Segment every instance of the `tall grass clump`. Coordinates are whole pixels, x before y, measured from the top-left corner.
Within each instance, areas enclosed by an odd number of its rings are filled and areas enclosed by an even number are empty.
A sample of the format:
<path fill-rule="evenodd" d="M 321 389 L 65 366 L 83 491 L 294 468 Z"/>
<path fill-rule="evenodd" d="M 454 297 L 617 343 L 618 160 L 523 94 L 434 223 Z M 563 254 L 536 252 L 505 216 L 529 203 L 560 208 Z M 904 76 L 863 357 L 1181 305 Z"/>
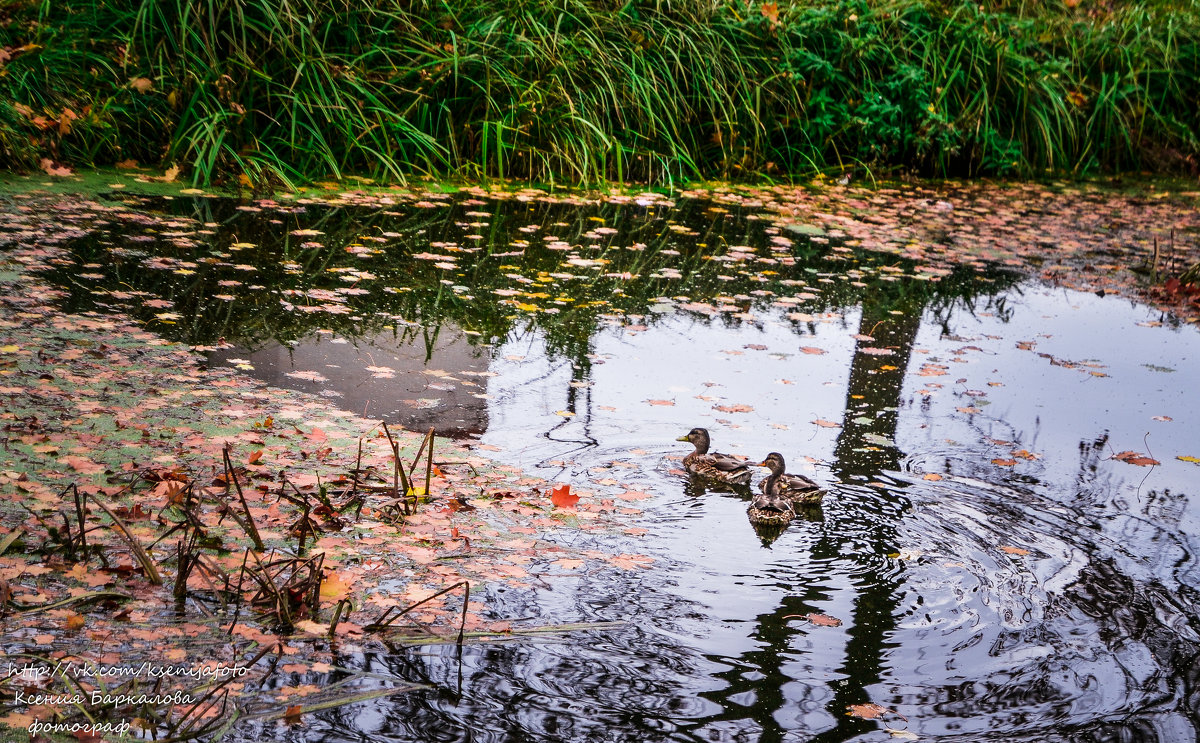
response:
<path fill-rule="evenodd" d="M 607 180 L 656 182 L 705 177 L 780 177 L 848 167 L 899 168 L 932 175 L 1018 174 L 1136 169 L 1197 169 L 1200 15 L 1196 2 L 1026 4 L 922 0 L 826 0 L 782 5 L 758 0 L 479 0 L 466 4 L 421 0 L 379 0 L 361 4 L 330 0 L 127 0 L 38 3 L 17 1 L 0 8 L 0 156 L 11 167 L 29 167 L 45 157 L 62 164 L 181 163 L 195 180 L 291 181 L 354 174 L 401 180 L 415 174 L 593 183 Z"/>

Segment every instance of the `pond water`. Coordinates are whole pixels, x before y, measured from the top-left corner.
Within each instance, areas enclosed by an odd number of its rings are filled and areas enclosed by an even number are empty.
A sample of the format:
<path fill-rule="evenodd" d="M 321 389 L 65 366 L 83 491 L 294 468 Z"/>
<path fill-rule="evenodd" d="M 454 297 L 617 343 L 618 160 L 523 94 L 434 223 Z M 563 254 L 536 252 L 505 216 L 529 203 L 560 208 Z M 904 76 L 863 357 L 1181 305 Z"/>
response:
<path fill-rule="evenodd" d="M 623 625 L 536 642 L 406 648 L 341 658 L 340 665 L 431 685 L 430 689 L 309 715 L 302 730 L 272 723 L 238 730 L 243 740 L 546 741 L 1194 741 L 1200 736 L 1200 496 L 1196 487 L 1200 454 L 1199 333 L 1128 300 L 1057 288 L 978 264 L 950 270 L 864 250 L 829 226 L 781 225 L 757 207 L 649 196 L 620 203 L 558 203 L 541 197 L 437 199 L 425 196 L 372 205 L 129 198 L 106 208 L 100 232 L 75 241 L 73 262 L 51 271 L 76 311 L 121 307 L 169 337 L 209 348 L 210 363 L 238 366 L 275 384 L 314 391 L 357 413 L 472 441 L 485 454 L 560 483 L 652 493 L 638 536 L 582 537 L 598 547 L 653 556 L 652 569 L 547 577 L 531 590 L 492 588 L 485 597 L 494 617 L 530 624 L 619 620 Z M 757 532 L 746 519 L 746 494 L 709 489 L 679 472 L 687 446 L 673 441 L 696 425 L 710 429 L 716 449 L 760 460 L 772 450 L 829 489 L 823 506 L 776 533 Z M 289 683 L 330 683 L 316 674 L 285 679 Z M 1139 466 L 1123 451 L 1160 462 Z"/>

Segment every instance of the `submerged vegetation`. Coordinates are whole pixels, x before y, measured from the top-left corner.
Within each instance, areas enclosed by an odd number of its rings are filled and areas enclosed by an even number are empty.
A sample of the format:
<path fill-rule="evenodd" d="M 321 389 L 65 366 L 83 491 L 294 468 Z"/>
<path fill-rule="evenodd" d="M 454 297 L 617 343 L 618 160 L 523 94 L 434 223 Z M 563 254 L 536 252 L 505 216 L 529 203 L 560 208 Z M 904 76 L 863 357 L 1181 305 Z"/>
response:
<path fill-rule="evenodd" d="M 800 4 L 704 1 L 483 0 L 467 4 L 389 0 L 358 4 L 297 0 L 161 0 L 77 1 L 57 3 L 7 2 L 0 28 L 0 151 L 7 166 L 53 170 L 86 165 L 179 165 L 194 182 L 291 182 L 356 174 L 399 180 L 424 174 L 595 183 L 603 180 L 665 182 L 701 177 L 773 177 L 861 168 L 901 167 L 932 175 L 1028 174 L 1046 169 L 1070 172 L 1134 169 L 1195 170 L 1199 149 L 1196 102 L 1200 87 L 1200 10 L 1195 2 L 1105 3 L 1072 0 L 1043 6 L 927 0 L 829 0 Z"/>

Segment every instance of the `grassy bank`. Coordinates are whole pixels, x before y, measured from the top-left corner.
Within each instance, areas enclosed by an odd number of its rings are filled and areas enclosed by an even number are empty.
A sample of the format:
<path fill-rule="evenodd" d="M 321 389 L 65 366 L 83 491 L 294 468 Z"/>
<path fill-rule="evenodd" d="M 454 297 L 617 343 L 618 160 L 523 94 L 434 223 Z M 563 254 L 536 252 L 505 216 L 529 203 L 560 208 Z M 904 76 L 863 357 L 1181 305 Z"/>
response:
<path fill-rule="evenodd" d="M 356 173 L 398 179 L 417 174 L 526 178 L 545 182 L 664 181 L 703 177 L 782 177 L 822 170 L 899 167 L 930 175 L 1027 174 L 1051 169 L 1070 172 L 1196 169 L 1200 150 L 1200 8 L 1196 3 L 1039 5 L 1034 15 L 1020 7 L 930 0 L 836 0 L 790 5 L 760 2 L 535 0 L 482 0 L 467 4 L 390 0 L 353 4 L 324 0 L 161 0 L 6 4 L 0 89 L 0 151 L 8 168 L 116 163 L 179 164 L 198 183 L 239 178 L 301 180 Z"/>

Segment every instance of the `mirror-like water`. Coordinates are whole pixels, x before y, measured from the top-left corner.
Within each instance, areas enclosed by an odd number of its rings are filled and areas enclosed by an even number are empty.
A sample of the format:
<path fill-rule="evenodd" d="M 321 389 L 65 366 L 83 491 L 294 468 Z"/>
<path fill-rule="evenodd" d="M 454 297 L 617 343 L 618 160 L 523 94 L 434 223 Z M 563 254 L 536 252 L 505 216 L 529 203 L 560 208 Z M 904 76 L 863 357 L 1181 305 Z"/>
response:
<path fill-rule="evenodd" d="M 784 230 L 754 212 L 700 201 L 586 205 L 478 199 L 450 204 L 400 203 L 380 209 L 135 201 L 108 211 L 113 230 L 74 245 L 77 262 L 54 272 L 76 310 L 118 303 L 171 337 L 212 348 L 210 362 L 237 365 L 278 384 L 310 389 L 358 413 L 474 440 L 490 455 L 556 481 L 650 492 L 644 535 L 613 537 L 598 547 L 651 555 L 651 569 L 542 577 L 534 589 L 492 588 L 485 599 L 496 617 L 538 622 L 625 620 L 624 627 L 575 634 L 562 641 L 454 647 L 423 647 L 344 657 L 340 663 L 431 685 L 432 689 L 306 716 L 307 728 L 243 727 L 245 740 L 830 741 L 904 739 L 980 741 L 1193 741 L 1200 735 L 1200 496 L 1195 490 L 1200 443 L 1200 397 L 1193 391 L 1200 336 L 1126 300 L 1058 289 L 975 268 L 948 273 L 847 247 L 836 230 Z M 679 434 L 707 426 L 718 449 L 759 460 L 772 450 L 830 489 L 824 505 L 777 534 L 758 534 L 747 521 L 745 495 L 708 489 L 681 474 Z M 849 707 L 871 702 L 891 710 L 877 720 L 847 715 Z M 1161 462 L 1146 468 L 1116 458 L 1129 450 Z M 328 684 L 333 678 L 312 674 L 279 682 Z"/>

